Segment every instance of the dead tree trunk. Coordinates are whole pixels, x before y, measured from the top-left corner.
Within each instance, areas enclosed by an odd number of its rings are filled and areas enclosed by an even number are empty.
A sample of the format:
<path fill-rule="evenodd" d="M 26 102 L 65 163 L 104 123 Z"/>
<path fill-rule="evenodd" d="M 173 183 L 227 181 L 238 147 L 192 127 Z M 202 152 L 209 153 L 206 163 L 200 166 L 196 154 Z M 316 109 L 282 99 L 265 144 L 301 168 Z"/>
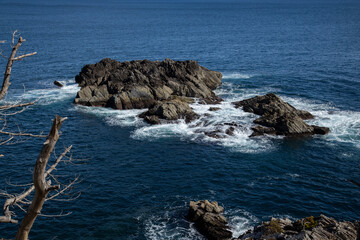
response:
<path fill-rule="evenodd" d="M 59 186 L 52 186 L 50 181 L 46 181 L 46 167 L 51 153 L 55 145 L 59 138 L 59 130 L 63 122 L 67 118 L 62 118 L 57 115 L 54 120 L 52 127 L 48 136 L 39 155 L 34 168 L 33 179 L 35 190 L 35 195 L 33 200 L 27 211 L 27 212 L 20 225 L 18 231 L 16 235 L 15 240 L 27 240 L 30 231 L 36 218 L 41 212 L 42 207 L 45 201 L 48 194 L 51 190 L 59 189 Z"/>
<path fill-rule="evenodd" d="M 8 61 L 4 75 L 4 78 L 2 87 L 0 91 L 0 101 L 1 101 L 7 92 L 8 89 L 10 85 L 10 79 L 12 66 L 14 62 L 14 61 L 23 59 L 23 58 L 34 55 L 37 53 L 35 52 L 23 55 L 16 57 L 16 53 L 19 48 L 23 42 L 27 41 L 21 37 L 19 37 L 17 44 L 14 46 L 13 46 L 11 54 L 8 60 Z"/>

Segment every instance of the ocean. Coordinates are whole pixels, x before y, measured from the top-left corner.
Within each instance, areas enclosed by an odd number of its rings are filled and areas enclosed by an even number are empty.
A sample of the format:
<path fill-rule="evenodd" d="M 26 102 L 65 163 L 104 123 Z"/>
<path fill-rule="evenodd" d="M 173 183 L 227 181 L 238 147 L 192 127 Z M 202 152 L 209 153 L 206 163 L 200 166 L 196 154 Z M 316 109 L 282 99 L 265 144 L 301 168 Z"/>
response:
<path fill-rule="evenodd" d="M 9 119 L 23 130 L 31 133 L 48 132 L 55 114 L 66 117 L 55 153 L 59 155 L 66 146 L 73 145 L 72 156 L 76 163 L 59 166 L 56 174 L 65 184 L 78 175 L 82 181 L 73 190 L 81 192 L 81 197 L 71 202 L 46 201 L 42 214 L 71 213 L 68 217 L 56 218 L 38 217 L 30 234 L 31 239 L 203 239 L 185 218 L 190 200 L 213 199 L 223 206 L 235 237 L 272 216 L 294 219 L 314 215 L 325 214 L 340 220 L 360 220 L 360 188 L 348 180 L 360 181 L 360 1 L 257 0 L 253 1 L 83 1 L 16 1 L 0 0 L 0 39 L 9 41 L 0 45 L 5 55 L 9 55 L 12 30 L 17 29 L 26 40 L 20 50 L 21 53 L 37 51 L 36 55 L 14 64 L 7 101 L 28 101 L 37 99 L 37 104 Z M 136 116 L 144 110 L 117 110 L 73 105 L 73 101 L 79 88 L 73 80 L 84 65 L 97 62 L 104 58 L 112 58 L 121 61 L 142 59 L 161 60 L 168 58 L 176 60 L 197 60 L 199 64 L 223 74 L 223 83 L 215 92 L 224 99 L 220 111 L 212 112 L 210 121 L 204 126 L 185 122 L 152 126 L 146 124 Z M 212 139 L 202 133 L 216 128 L 216 124 L 235 121 L 248 127 L 257 116 L 232 107 L 231 102 L 270 92 L 274 92 L 297 108 L 309 111 L 317 117 L 308 123 L 330 127 L 329 135 L 300 138 L 267 137 L 249 138 L 251 131 L 247 128 L 236 131 L 234 135 L 225 139 Z M 24 184 L 32 182 L 32 169 L 45 139 L 32 138 L 17 144 L 0 146 L 0 188 L 13 192 L 22 192 L 26 187 L 15 187 L 10 184 Z M 0 225 L 0 237 L 9 238 L 14 236 L 18 226 L 4 223 Z M 208 106 L 192 104 L 196 113 L 209 113 Z M 60 89 L 53 85 L 56 79 L 66 86 Z M 5 69 L 7 59 L 0 59 L 0 69 Z M 17 212 L 19 220 L 24 215 Z"/>

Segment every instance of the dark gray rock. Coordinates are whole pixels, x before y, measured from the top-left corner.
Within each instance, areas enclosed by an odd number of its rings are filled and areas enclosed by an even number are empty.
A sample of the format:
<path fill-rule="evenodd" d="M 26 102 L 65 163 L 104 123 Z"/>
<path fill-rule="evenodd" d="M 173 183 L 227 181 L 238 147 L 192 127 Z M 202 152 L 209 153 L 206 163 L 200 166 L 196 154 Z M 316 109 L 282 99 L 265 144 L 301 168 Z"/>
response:
<path fill-rule="evenodd" d="M 324 240 L 328 239 L 335 240 L 356 240 L 360 238 L 360 223 L 357 221 L 351 222 L 347 221 L 339 222 L 332 218 L 330 218 L 324 215 L 320 215 L 319 217 L 309 217 L 297 220 L 298 221 L 292 221 L 288 219 L 280 219 L 272 218 L 270 221 L 261 223 L 252 230 L 250 230 L 236 240 L 254 239 L 252 240 L 269 239 L 309 240 Z"/>
<path fill-rule="evenodd" d="M 263 96 L 258 96 L 248 99 L 232 103 L 236 106 L 236 108 L 242 107 L 244 111 L 253 113 L 261 116 L 266 115 L 271 115 L 275 113 L 279 115 L 283 115 L 285 113 L 296 113 L 300 118 L 304 120 L 308 119 L 312 119 L 315 117 L 310 113 L 303 110 L 298 110 L 288 103 L 284 102 L 281 98 L 276 95 L 272 93 L 269 93 Z"/>
<path fill-rule="evenodd" d="M 276 135 L 276 131 L 275 128 L 271 127 L 265 127 L 257 125 L 258 126 L 256 126 L 250 129 L 254 130 L 253 131 L 253 132 L 250 136 L 250 137 L 261 136 L 265 134 L 272 135 Z"/>
<path fill-rule="evenodd" d="M 211 107 L 210 106 L 209 111 L 217 111 L 221 109 L 222 108 L 216 107 Z"/>
<path fill-rule="evenodd" d="M 234 135 L 235 128 L 233 127 L 229 127 L 225 132 L 227 135 L 232 136 Z"/>
<path fill-rule="evenodd" d="M 277 134 L 280 135 L 304 135 L 308 134 L 310 135 L 314 133 L 314 128 L 311 126 L 307 124 L 295 113 L 285 113 L 279 114 L 275 112 L 274 114 L 266 114 L 259 118 L 255 120 L 254 119 L 254 123 L 267 127 L 273 128 L 275 129 Z"/>
<path fill-rule="evenodd" d="M 235 122 L 231 122 L 229 123 L 224 123 L 223 125 L 231 126 L 236 127 L 241 127 L 243 126 Z"/>
<path fill-rule="evenodd" d="M 219 129 L 216 130 L 208 132 L 204 132 L 205 135 L 212 138 L 219 139 L 225 138 L 225 136 L 223 135 L 221 130 Z"/>
<path fill-rule="evenodd" d="M 272 93 L 270 93 L 263 96 L 258 96 L 248 99 L 242 101 L 234 102 L 236 108 L 242 107 L 244 111 L 253 113 L 262 116 L 254 121 L 254 123 L 270 128 L 268 129 L 257 127 L 253 128 L 254 133 L 250 136 L 257 136 L 265 134 L 273 134 L 289 136 L 320 134 L 326 134 L 329 132 L 329 128 L 308 125 L 304 120 L 313 118 L 312 114 L 306 111 L 297 109 L 285 102 L 276 95 Z"/>
<path fill-rule="evenodd" d="M 76 97 L 73 103 L 90 106 L 97 106 L 110 107 L 116 109 L 138 109 L 147 108 L 159 101 L 168 100 L 172 95 L 198 98 L 205 103 L 217 103 L 222 100 L 212 91 L 221 84 L 222 73 L 209 70 L 201 66 L 195 61 L 174 61 L 166 58 L 163 62 L 146 60 L 140 61 L 120 62 L 110 59 L 104 59 L 97 63 L 84 66 L 79 74 L 74 78 L 81 88 Z"/>
<path fill-rule="evenodd" d="M 187 215 L 188 220 L 195 223 L 196 229 L 208 239 L 211 240 L 229 240 L 232 238 L 232 234 L 229 230 L 228 223 L 226 219 L 222 214 L 224 210 L 221 206 L 219 206 L 217 202 L 210 202 L 206 200 L 202 200 L 197 202 L 191 201 L 190 202 L 188 216 Z"/>
<path fill-rule="evenodd" d="M 59 87 L 63 87 L 63 84 L 58 81 L 54 81 L 54 85 L 55 85 Z"/>
<path fill-rule="evenodd" d="M 314 133 L 317 134 L 319 134 L 324 135 L 329 133 L 330 132 L 329 128 L 325 127 L 321 127 L 313 125 L 311 125 L 314 129 Z"/>
<path fill-rule="evenodd" d="M 151 116 L 145 116 L 144 119 L 146 122 L 153 125 L 157 124 L 161 124 L 161 121 L 158 116 L 153 115 Z"/>
<path fill-rule="evenodd" d="M 139 117 L 144 118 L 148 123 L 153 124 L 159 124 L 161 119 L 172 121 L 180 119 L 185 119 L 186 122 L 190 122 L 199 117 L 193 110 L 189 105 L 189 100 L 185 98 L 176 97 L 169 100 L 160 101 L 156 102 L 153 106 L 149 107 L 149 110 L 139 115 Z"/>

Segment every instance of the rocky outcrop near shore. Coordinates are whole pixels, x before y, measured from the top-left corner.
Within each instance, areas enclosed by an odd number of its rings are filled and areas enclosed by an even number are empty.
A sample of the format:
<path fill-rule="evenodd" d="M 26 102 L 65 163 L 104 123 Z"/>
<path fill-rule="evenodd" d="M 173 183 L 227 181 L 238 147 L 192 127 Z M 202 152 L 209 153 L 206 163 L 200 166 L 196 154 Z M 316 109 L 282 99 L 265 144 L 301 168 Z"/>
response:
<path fill-rule="evenodd" d="M 313 119 L 314 117 L 312 114 L 306 111 L 297 109 L 285 102 L 279 97 L 272 93 L 270 93 L 263 96 L 258 96 L 248 99 L 232 103 L 238 108 L 242 107 L 244 111 L 253 113 L 262 116 L 253 122 L 260 125 L 251 129 L 255 132 L 251 136 L 257 136 L 267 134 L 274 135 L 297 136 L 301 135 L 326 134 L 329 132 L 329 128 L 316 126 L 307 124 L 304 120 Z"/>
<path fill-rule="evenodd" d="M 207 200 L 202 200 L 195 202 L 190 200 L 188 216 L 187 217 L 189 221 L 194 222 L 197 230 L 209 240 L 229 240 L 232 238 L 232 234 L 228 227 L 228 223 L 226 219 L 222 214 L 224 210 L 223 207 L 219 206 L 217 202 L 210 202 Z"/>
<path fill-rule="evenodd" d="M 209 240 L 295 240 L 360 240 L 360 221 L 338 221 L 332 218 L 322 215 L 315 217 L 311 216 L 293 221 L 289 219 L 271 218 L 270 221 L 263 222 L 248 231 L 237 238 L 233 238 L 231 230 L 226 219 L 222 214 L 225 208 L 219 206 L 217 202 L 210 202 L 207 200 L 201 200 L 196 202 L 190 201 L 187 219 L 195 224 L 196 229 Z"/>
<path fill-rule="evenodd" d="M 151 107 L 159 101 L 167 100 L 173 96 L 178 96 L 198 98 L 205 103 L 217 103 L 222 100 L 212 90 L 216 89 L 221 83 L 222 73 L 210 70 L 201 66 L 195 61 L 175 61 L 168 59 L 161 61 L 156 61 L 142 60 L 127 62 L 120 62 L 106 58 L 95 64 L 90 64 L 83 67 L 81 72 L 74 78 L 81 88 L 76 97 L 73 103 L 89 106 L 93 106 L 110 107 L 116 109 L 139 109 Z"/>
<path fill-rule="evenodd" d="M 282 219 L 272 218 L 270 221 L 264 222 L 257 226 L 252 230 L 250 230 L 238 238 L 236 240 L 249 240 L 247 239 L 257 240 L 283 239 L 296 240 L 356 240 L 360 239 L 360 222 L 356 221 L 352 222 L 346 221 L 339 222 L 334 219 L 321 214 L 318 218 L 313 216 L 293 221 L 289 219 Z"/>

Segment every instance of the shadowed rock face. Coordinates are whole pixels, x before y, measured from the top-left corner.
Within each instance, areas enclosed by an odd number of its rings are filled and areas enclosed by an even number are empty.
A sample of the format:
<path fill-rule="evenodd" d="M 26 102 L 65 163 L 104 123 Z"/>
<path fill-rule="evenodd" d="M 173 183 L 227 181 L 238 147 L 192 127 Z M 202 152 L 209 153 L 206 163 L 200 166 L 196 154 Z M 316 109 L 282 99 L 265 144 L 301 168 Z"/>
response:
<path fill-rule="evenodd" d="M 360 224 L 358 221 L 352 222 L 345 221 L 339 222 L 332 218 L 330 218 L 324 215 L 320 215 L 319 217 L 309 217 L 297 220 L 298 221 L 292 221 L 288 219 L 280 219 L 272 218 L 269 222 L 264 222 L 257 226 L 252 230 L 250 230 L 238 238 L 237 240 L 253 239 L 253 240 L 268 239 L 275 239 L 319 240 L 331 239 L 334 240 L 356 240 L 360 238 Z"/>
<path fill-rule="evenodd" d="M 232 238 L 232 234 L 229 230 L 228 224 L 226 218 L 222 214 L 224 210 L 223 207 L 219 206 L 217 202 L 210 202 L 206 200 L 202 200 L 197 202 L 191 201 L 190 202 L 188 216 L 187 215 L 188 220 L 194 222 L 196 227 L 200 233 L 204 235 L 207 239 L 212 240 L 229 240 Z"/>
<path fill-rule="evenodd" d="M 221 84 L 222 73 L 209 70 L 201 66 L 195 61 L 174 61 L 166 58 L 163 62 L 145 60 L 141 61 L 121 62 L 109 59 L 104 59 L 97 63 L 84 66 L 79 74 L 75 79 L 81 88 L 76 97 L 74 103 L 89 106 L 95 106 L 110 107 L 116 109 L 137 109 L 148 108 L 158 101 L 167 100 L 173 95 L 178 96 L 193 97 L 201 99 L 205 103 L 215 103 L 221 101 L 212 91 Z"/>
<path fill-rule="evenodd" d="M 302 119 L 305 120 L 315 118 L 312 114 L 306 111 L 302 110 L 298 110 L 294 107 L 288 103 L 284 102 L 281 98 L 276 95 L 272 93 L 269 93 L 263 96 L 258 96 L 248 99 L 232 103 L 236 106 L 236 108 L 242 107 L 244 111 L 253 113 L 261 116 L 266 115 L 270 115 L 274 114 L 283 115 L 286 113 L 294 113 Z"/>
<path fill-rule="evenodd" d="M 159 101 L 150 107 L 149 106 L 149 110 L 139 115 L 139 117 L 144 118 L 145 121 L 151 124 L 161 124 L 161 119 L 165 120 L 170 121 L 181 119 L 185 119 L 186 122 L 189 122 L 199 117 L 188 104 L 193 100 L 191 99 L 183 98 L 179 97 L 175 97 L 168 100 Z"/>
<path fill-rule="evenodd" d="M 195 202 L 190 200 L 189 211 L 187 217 L 188 220 L 195 223 L 195 226 L 200 233 L 210 240 L 281 240 L 323 240 L 327 239 L 336 240 L 356 240 L 360 239 L 360 221 L 345 221 L 339 222 L 332 218 L 322 215 L 315 217 L 311 216 L 293 221 L 289 219 L 271 218 L 270 221 L 263 222 L 236 238 L 232 238 L 232 234 L 229 227 L 226 219 L 222 214 L 224 210 L 217 202 L 210 202 L 206 200 L 202 200 Z"/>
<path fill-rule="evenodd" d="M 254 132 L 252 136 L 256 136 L 265 134 L 282 135 L 290 136 L 299 135 L 326 134 L 329 132 L 329 128 L 309 125 L 303 121 L 305 120 L 314 118 L 312 114 L 306 111 L 296 109 L 296 108 L 285 102 L 276 95 L 272 93 L 270 93 L 263 96 L 259 96 L 233 103 L 236 108 L 242 107 L 244 111 L 253 113 L 262 116 L 253 122 L 265 127 L 258 127 L 252 128 Z"/>

